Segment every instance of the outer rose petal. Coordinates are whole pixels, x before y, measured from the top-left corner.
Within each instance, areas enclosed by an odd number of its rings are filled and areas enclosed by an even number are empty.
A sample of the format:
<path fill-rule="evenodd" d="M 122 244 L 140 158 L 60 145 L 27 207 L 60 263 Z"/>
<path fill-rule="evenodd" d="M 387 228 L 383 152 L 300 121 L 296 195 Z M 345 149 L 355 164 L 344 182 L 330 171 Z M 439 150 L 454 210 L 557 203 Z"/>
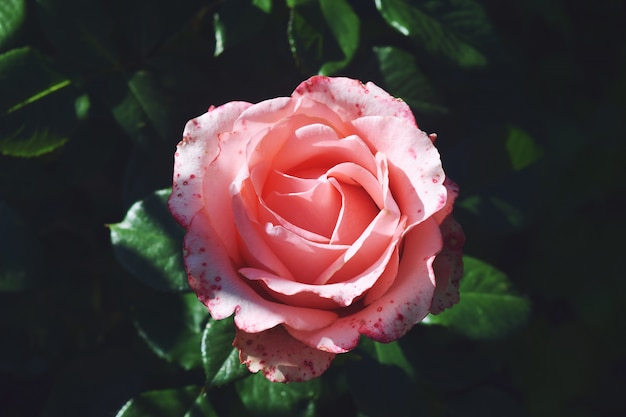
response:
<path fill-rule="evenodd" d="M 461 228 L 452 217 L 452 213 L 453 205 L 459 191 L 458 186 L 446 177 L 444 184 L 448 191 L 448 198 L 446 202 L 446 206 L 432 216 L 440 225 L 443 241 L 443 247 L 441 252 L 437 256 L 433 265 L 436 276 L 436 287 L 431 309 L 431 313 L 437 314 L 455 304 L 459 301 L 459 282 L 463 274 L 462 248 L 465 242 L 465 236 Z"/>
<path fill-rule="evenodd" d="M 299 85 L 291 96 L 296 97 L 302 96 L 310 98 L 326 105 L 336 113 L 345 121 L 351 121 L 367 115 L 391 116 L 404 119 L 416 126 L 415 119 L 408 105 L 403 101 L 394 97 L 371 82 L 364 85 L 360 81 L 348 78 L 332 78 L 320 76 L 314 76 Z"/>
<path fill-rule="evenodd" d="M 440 226 L 444 244 L 442 251 L 438 254 L 433 264 L 436 277 L 436 288 L 431 307 L 431 313 L 437 314 L 459 302 L 459 282 L 463 275 L 462 247 L 465 241 L 465 236 L 462 230 L 456 221 L 451 216 L 447 216 Z"/>
<path fill-rule="evenodd" d="M 369 146 L 377 151 L 386 155 L 389 166 L 389 176 L 391 189 L 403 215 L 407 215 L 409 227 L 431 216 L 445 206 L 447 195 L 447 191 L 443 184 L 445 177 L 438 152 L 427 135 L 416 127 L 400 119 L 396 118 L 377 116 L 368 116 L 354 121 L 353 125 L 359 135 Z"/>
<path fill-rule="evenodd" d="M 202 184 L 208 165 L 220 154 L 220 145 L 218 139 L 220 133 L 230 131 L 235 121 L 246 108 L 250 107 L 251 103 L 241 102 L 231 102 L 222 106 L 210 109 L 207 113 L 189 121 L 185 127 L 182 140 L 179 144 L 175 157 L 173 190 L 169 200 L 169 207 L 174 216 L 183 227 L 188 227 L 194 215 L 206 205 Z"/>
<path fill-rule="evenodd" d="M 289 335 L 283 327 L 279 326 L 259 333 L 248 333 L 238 330 L 233 344 L 240 352 L 239 357 L 241 362 L 245 364 L 251 372 L 261 371 L 268 380 L 275 382 L 298 382 L 310 380 L 322 374 L 330 365 L 335 354 L 306 346 Z"/>

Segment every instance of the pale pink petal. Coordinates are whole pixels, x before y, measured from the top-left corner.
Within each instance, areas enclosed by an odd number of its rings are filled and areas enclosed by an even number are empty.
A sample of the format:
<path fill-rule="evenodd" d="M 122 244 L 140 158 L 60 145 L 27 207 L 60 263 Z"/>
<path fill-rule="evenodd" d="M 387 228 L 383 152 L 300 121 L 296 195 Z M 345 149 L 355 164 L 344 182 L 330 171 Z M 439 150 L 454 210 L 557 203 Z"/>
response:
<path fill-rule="evenodd" d="M 434 291 L 434 283 L 435 279 L 432 264 L 436 253 L 441 250 L 442 244 L 439 227 L 434 220 L 429 219 L 417 225 L 405 235 L 403 252 L 397 276 L 393 284 L 381 297 L 357 312 L 338 319 L 327 327 L 311 331 L 304 331 L 285 326 L 290 334 L 307 345 L 330 352 L 341 353 L 354 349 L 357 345 L 361 334 L 380 342 L 388 342 L 398 339 L 426 316 L 429 312 Z"/>
<path fill-rule="evenodd" d="M 403 101 L 394 97 L 371 82 L 364 84 L 357 80 L 347 78 L 315 76 L 300 84 L 295 90 L 291 97 L 307 97 L 324 104 L 346 121 L 351 121 L 364 116 L 375 115 L 390 116 L 404 119 L 416 126 L 415 119 L 408 105 Z"/>
<path fill-rule="evenodd" d="M 311 330 L 329 325 L 338 317 L 334 312 L 295 307 L 267 300 L 247 283 L 246 279 L 237 272 L 237 267 L 229 257 L 226 249 L 204 213 L 200 213 L 193 218 L 184 241 L 185 263 L 191 288 L 196 292 L 200 301 L 207 306 L 213 318 L 217 320 L 225 318 L 235 313 L 235 323 L 238 328 L 251 333 L 263 331 L 283 323 L 295 328 Z"/>
<path fill-rule="evenodd" d="M 208 112 L 188 122 L 185 127 L 182 140 L 179 144 L 175 154 L 173 190 L 169 200 L 169 207 L 174 216 L 183 227 L 188 227 L 194 215 L 205 206 L 205 198 L 203 186 L 203 178 L 214 175 L 217 166 L 222 164 L 216 160 L 221 151 L 218 137 L 221 132 L 230 131 L 235 121 L 246 108 L 250 107 L 251 103 L 241 102 L 231 102 L 217 108 L 213 108 Z M 219 189 L 214 190 L 214 197 L 219 195 L 223 201 L 228 202 L 228 185 L 232 179 L 227 178 Z M 239 168 L 245 161 L 239 160 L 223 175 L 226 176 Z M 246 146 L 242 142 L 239 146 Z"/>
<path fill-rule="evenodd" d="M 443 184 L 445 177 L 438 152 L 426 134 L 413 125 L 397 118 L 377 116 L 367 116 L 354 121 L 354 126 L 359 135 L 367 144 L 378 152 L 384 153 L 388 160 L 390 185 L 395 200 L 398 204 L 402 213 L 408 216 L 409 227 L 431 216 L 445 206 L 447 197 L 447 190 Z"/>
<path fill-rule="evenodd" d="M 258 333 L 247 333 L 238 329 L 233 345 L 239 350 L 240 361 L 248 367 L 249 371 L 254 373 L 261 371 L 268 380 L 275 382 L 300 382 L 309 380 L 319 376 L 328 369 L 335 354 L 318 350 L 305 345 L 291 337 L 282 327 L 280 326 Z"/>
<path fill-rule="evenodd" d="M 312 124 L 326 124 L 333 127 L 342 136 L 347 136 L 349 127 L 333 110 L 324 104 L 306 97 L 296 97 L 292 98 L 284 97 L 262 101 L 249 108 L 243 113 L 241 118 L 236 121 L 233 130 L 238 130 L 242 128 L 258 131 L 274 125 L 285 119 L 293 117 L 305 117 L 307 121 L 300 126 Z"/>

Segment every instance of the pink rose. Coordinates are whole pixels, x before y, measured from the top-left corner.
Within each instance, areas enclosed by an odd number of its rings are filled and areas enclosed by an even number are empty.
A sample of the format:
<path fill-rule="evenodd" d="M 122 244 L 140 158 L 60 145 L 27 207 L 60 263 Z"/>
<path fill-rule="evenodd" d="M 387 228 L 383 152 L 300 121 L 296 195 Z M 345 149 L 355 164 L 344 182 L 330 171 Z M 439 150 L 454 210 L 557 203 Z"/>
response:
<path fill-rule="evenodd" d="M 408 106 L 371 83 L 365 85 L 353 79 L 315 76 L 301 84 L 290 97 L 272 99 L 256 104 L 232 101 L 188 122 L 175 156 L 173 191 L 168 204 L 177 221 L 187 230 L 184 245 L 185 262 L 190 285 L 216 321 L 235 314 L 236 335 L 233 345 L 240 351 L 240 360 L 253 372 L 261 371 L 270 380 L 283 382 L 308 380 L 323 374 L 336 354 L 356 348 L 361 334 L 381 343 L 397 340 L 430 312 L 437 313 L 458 301 L 458 282 L 462 274 L 461 251 L 465 236 L 450 214 L 459 189 L 446 178 L 432 137 L 419 130 Z"/>

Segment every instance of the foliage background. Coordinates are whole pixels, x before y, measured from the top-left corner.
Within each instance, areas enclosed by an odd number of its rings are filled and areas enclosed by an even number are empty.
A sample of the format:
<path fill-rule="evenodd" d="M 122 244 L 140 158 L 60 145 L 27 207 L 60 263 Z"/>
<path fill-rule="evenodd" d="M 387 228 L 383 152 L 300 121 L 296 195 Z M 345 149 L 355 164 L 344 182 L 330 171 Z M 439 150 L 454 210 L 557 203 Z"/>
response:
<path fill-rule="evenodd" d="M 0 4 L 0 410 L 1 416 L 188 416 L 298 415 L 387 416 L 622 416 L 626 376 L 623 311 L 626 286 L 623 272 L 626 140 L 626 45 L 622 28 L 626 5 L 618 1 L 370 0 L 180 0 L 3 0 Z M 476 304 L 438 321 L 444 326 L 418 326 L 400 342 L 382 346 L 365 341 L 356 353 L 341 356 L 323 378 L 307 384 L 276 385 L 241 371 L 232 357 L 229 322 L 211 323 L 185 286 L 177 256 L 161 257 L 175 252 L 181 231 L 173 226 L 161 203 L 171 183 L 172 156 L 185 122 L 210 106 L 238 99 L 252 102 L 289 94 L 303 79 L 320 72 L 372 81 L 410 103 L 422 130 L 437 133 L 446 171 L 462 189 L 456 216 L 467 233 L 468 275 L 504 286 L 503 294 L 520 294 L 532 307 L 528 320 L 510 304 L 495 306 L 484 327 L 476 321 Z"/>

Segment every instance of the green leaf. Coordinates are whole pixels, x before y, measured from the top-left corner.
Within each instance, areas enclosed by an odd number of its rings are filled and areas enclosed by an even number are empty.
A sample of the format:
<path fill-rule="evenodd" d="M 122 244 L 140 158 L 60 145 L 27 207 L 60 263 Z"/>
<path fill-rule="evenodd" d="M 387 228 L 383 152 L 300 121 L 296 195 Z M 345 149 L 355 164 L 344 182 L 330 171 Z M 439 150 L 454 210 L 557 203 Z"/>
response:
<path fill-rule="evenodd" d="M 401 346 L 395 341 L 388 343 L 379 343 L 367 338 L 362 338 L 360 343 L 359 348 L 364 350 L 374 359 L 381 364 L 386 365 L 395 366 L 402 370 L 411 380 L 415 380 L 415 371 L 405 355 Z"/>
<path fill-rule="evenodd" d="M 235 326 L 232 318 L 221 320 L 210 320 L 207 324 L 202 336 L 201 354 L 208 386 L 215 385 L 223 385 L 239 378 L 249 373 L 245 365 L 240 363 L 237 349 L 231 346 L 235 335 Z"/>
<path fill-rule="evenodd" d="M 182 258 L 182 244 L 184 232 L 174 220 L 169 211 L 167 202 L 171 189 L 166 189 L 155 192 L 145 199 L 137 202 L 129 209 L 124 220 L 119 223 L 110 225 L 111 240 L 116 257 L 121 264 L 139 280 L 155 289 L 170 291 L 183 291 L 189 289 Z"/>
<path fill-rule="evenodd" d="M 325 19 L 336 41 L 343 53 L 344 59 L 339 61 L 327 62 L 320 68 L 319 75 L 330 75 L 339 71 L 346 67 L 352 60 L 359 46 L 359 38 L 360 22 L 359 18 L 352 9 L 346 0 L 320 0 L 321 9 Z"/>
<path fill-rule="evenodd" d="M 209 401 L 205 392 L 201 392 L 194 403 L 191 406 L 188 412 L 183 417 L 218 417 L 217 413 Z"/>
<path fill-rule="evenodd" d="M 375 0 L 376 6 L 379 11 L 388 24 L 404 35 L 410 38 L 420 47 L 430 53 L 445 57 L 462 68 L 483 67 L 487 65 L 487 58 L 479 49 L 483 39 L 491 34 L 491 25 L 481 5 L 472 0 L 425 2 L 398 0 Z"/>
<path fill-rule="evenodd" d="M 543 155 L 543 150 L 538 146 L 530 135 L 525 131 L 516 127 L 510 127 L 507 139 L 506 140 L 506 147 L 508 151 L 512 166 L 515 171 L 520 170 L 540 159 Z"/>
<path fill-rule="evenodd" d="M 12 41 L 24 22 L 26 13 L 25 0 L 3 0 L 0 4 L 0 50 L 4 49 Z"/>
<path fill-rule="evenodd" d="M 175 126 L 173 122 L 175 111 L 172 98 L 162 90 L 154 74 L 146 70 L 138 70 L 124 78 L 116 77 L 110 80 L 111 85 L 107 93 L 107 99 L 110 104 L 112 114 L 120 126 L 140 148 L 147 149 L 154 145 L 158 140 L 165 141 L 174 137 L 178 138 L 180 126 Z"/>
<path fill-rule="evenodd" d="M 25 222 L 20 214 L 4 203 L 0 202 L 0 292 L 27 290 L 35 287 L 42 282 L 42 250 L 33 232 Z"/>
<path fill-rule="evenodd" d="M 269 11 L 271 8 L 271 1 L 265 0 L 257 0 L 252 2 L 249 0 L 231 0 L 223 4 L 214 16 L 215 39 L 216 43 L 214 56 L 218 56 L 228 49 L 251 39 L 261 31 L 267 21 Z"/>
<path fill-rule="evenodd" d="M 115 417 L 165 417 L 192 416 L 191 412 L 196 405 L 199 393 L 202 397 L 201 388 L 196 386 L 188 386 L 186 387 L 145 392 L 127 402 L 117 413 Z M 208 414 L 207 417 L 212 417 Z"/>
<path fill-rule="evenodd" d="M 253 5 L 260 9 L 261 10 L 266 13 L 270 13 L 272 9 L 272 0 L 253 0 Z"/>
<path fill-rule="evenodd" d="M 322 384 L 320 378 L 305 382 L 294 382 L 287 384 L 269 382 L 260 372 L 237 382 L 235 386 L 244 406 L 255 416 L 315 417 L 315 401 L 319 396 Z"/>
<path fill-rule="evenodd" d="M 329 0 L 321 1 L 307 1 L 291 2 L 290 16 L 288 30 L 288 37 L 292 53 L 298 65 L 307 73 L 329 74 L 337 72 L 345 67 L 352 59 L 358 47 L 359 41 L 359 18 L 345 0 L 335 1 Z"/>
<path fill-rule="evenodd" d="M 461 300 L 457 305 L 437 315 L 429 315 L 423 322 L 427 324 L 438 324 L 448 327 L 473 339 L 492 339 L 504 337 L 524 323 L 528 318 L 530 311 L 529 301 L 525 298 L 515 295 L 511 288 L 510 282 L 505 274 L 491 266 L 477 259 L 465 255 L 464 260 L 465 272 L 460 284 L 460 290 Z"/>
<path fill-rule="evenodd" d="M 51 60 L 33 49 L 27 47 L 10 51 L 0 56 L 0 90 L 4 93 L 0 94 L 0 154 L 22 157 L 34 157 L 53 151 L 65 143 L 76 126 L 80 118 L 84 116 L 89 106 L 89 100 L 74 88 L 70 79 L 59 71 Z"/>
<path fill-rule="evenodd" d="M 385 47 L 375 47 L 374 50 L 386 87 L 391 94 L 404 100 L 419 114 L 434 115 L 448 113 L 446 106 L 442 102 L 441 95 L 435 88 L 430 81 L 417 65 L 414 55 L 394 47 L 389 46 Z"/>
<path fill-rule="evenodd" d="M 108 10 L 104 5 L 102 0 L 36 0 L 36 8 L 42 28 L 47 40 L 53 44 L 61 53 L 81 64 L 101 71 L 104 68 L 118 67 L 119 61 L 118 54 L 113 41 L 113 32 L 115 23 Z"/>
<path fill-rule="evenodd" d="M 194 294 L 185 294 L 181 295 L 157 293 L 151 293 L 147 291 L 134 301 L 132 310 L 134 321 L 140 335 L 157 355 L 169 361 L 178 363 L 185 369 L 192 369 L 200 366 L 202 361 L 201 354 L 202 331 L 208 315 L 206 307 L 199 302 Z"/>
<path fill-rule="evenodd" d="M 194 15 L 202 5 L 202 0 L 185 0 L 174 4 L 170 2 L 161 0 L 135 0 L 131 1 L 123 0 L 107 0 L 107 6 L 115 17 L 116 23 L 123 34 L 123 41 L 126 47 L 131 47 L 134 54 L 143 57 L 153 56 L 161 51 L 160 47 L 165 44 L 195 17 Z"/>

